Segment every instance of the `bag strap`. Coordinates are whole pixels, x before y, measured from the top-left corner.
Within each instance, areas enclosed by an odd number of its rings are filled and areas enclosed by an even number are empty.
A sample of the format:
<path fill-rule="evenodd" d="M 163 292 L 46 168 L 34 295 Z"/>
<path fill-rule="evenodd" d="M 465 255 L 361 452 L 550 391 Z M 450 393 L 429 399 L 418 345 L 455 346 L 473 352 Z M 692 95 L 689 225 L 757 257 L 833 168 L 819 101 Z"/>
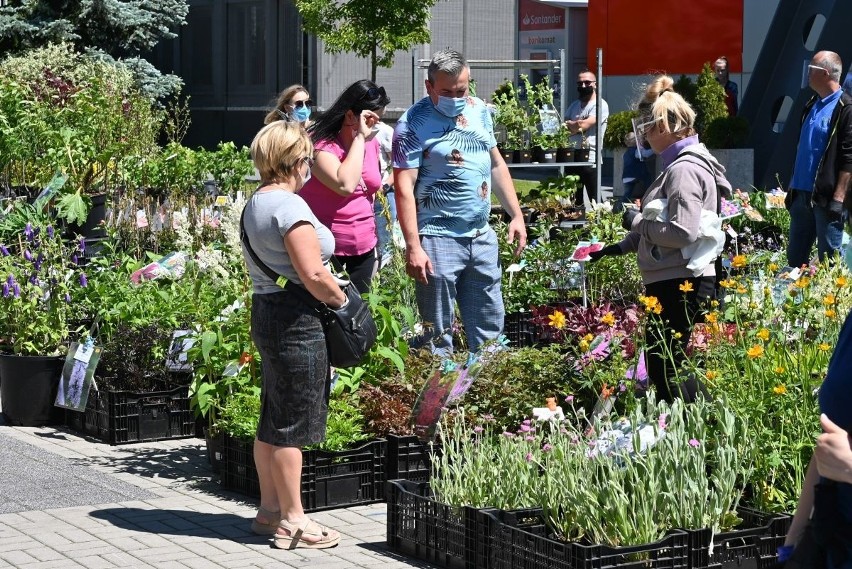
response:
<path fill-rule="evenodd" d="M 696 152 L 686 150 L 681 153 L 678 157 L 685 156 L 691 156 L 699 159 L 706 165 L 709 172 L 714 178 L 714 183 L 716 187 L 717 193 L 717 209 L 716 211 L 717 215 L 721 215 L 721 198 L 722 200 L 721 192 L 719 188 L 719 184 L 715 182 L 715 175 L 714 170 L 709 160 L 704 156 Z"/>
<path fill-rule="evenodd" d="M 271 279 L 277 284 L 279 279 L 284 276 L 276 272 L 261 260 L 253 249 L 246 232 L 244 224 L 245 208 L 244 208 L 241 215 L 240 224 L 240 236 L 241 240 L 253 262 Z M 325 305 L 313 297 L 307 289 L 291 280 L 285 278 L 286 282 L 283 288 L 299 297 L 302 301 L 310 307 L 316 310 L 320 310 Z"/>

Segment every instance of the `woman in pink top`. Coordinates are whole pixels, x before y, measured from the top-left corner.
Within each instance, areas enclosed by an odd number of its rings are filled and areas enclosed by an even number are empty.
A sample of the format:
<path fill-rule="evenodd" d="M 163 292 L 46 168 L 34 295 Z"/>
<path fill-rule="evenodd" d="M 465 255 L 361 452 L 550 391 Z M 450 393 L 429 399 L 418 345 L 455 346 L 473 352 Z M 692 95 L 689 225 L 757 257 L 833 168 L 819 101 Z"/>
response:
<path fill-rule="evenodd" d="M 370 80 L 361 80 L 348 87 L 327 111 L 321 114 L 308 129 L 315 146 L 313 176 L 300 193 L 321 223 L 329 228 L 334 236 L 336 245 L 333 263 L 338 270 L 343 269 L 361 294 L 369 290 L 370 282 L 378 267 L 376 223 L 373 208 L 374 195 L 380 189 L 382 178 L 379 163 L 379 146 L 372 128 L 380 119 L 389 100 L 383 87 L 378 87 Z"/>

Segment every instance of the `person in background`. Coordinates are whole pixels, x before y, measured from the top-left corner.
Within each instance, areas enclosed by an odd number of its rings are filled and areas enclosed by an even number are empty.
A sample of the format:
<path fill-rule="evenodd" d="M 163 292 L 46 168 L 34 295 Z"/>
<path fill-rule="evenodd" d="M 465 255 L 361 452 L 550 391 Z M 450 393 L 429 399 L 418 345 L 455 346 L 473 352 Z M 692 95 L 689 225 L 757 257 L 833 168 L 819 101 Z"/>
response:
<path fill-rule="evenodd" d="M 682 96 L 673 90 L 674 81 L 670 76 L 660 75 L 650 84 L 638 105 L 638 118 L 634 119 L 634 130 L 639 148 L 646 141 L 661 160 L 662 172 L 643 195 L 641 209 L 656 199 L 667 199 L 667 220 L 645 219 L 636 208 L 625 208 L 621 225 L 629 232 L 621 242 L 609 245 L 591 255 L 593 262 L 604 256 L 635 252 L 648 301 L 646 309 L 653 312 L 645 331 L 647 369 L 650 384 L 655 387 L 658 398 L 670 401 L 678 396 L 690 403 L 700 394 L 708 396 L 704 387 L 695 376 L 683 378 L 680 372 L 694 324 L 703 320 L 703 306 L 715 296 L 715 264 L 711 261 L 697 273 L 688 267 L 681 250 L 698 239 L 703 209 L 718 213 L 722 197 L 730 197 L 731 186 L 724 176 L 724 168 L 699 141 L 694 129 L 695 112 Z"/>
<path fill-rule="evenodd" d="M 728 59 L 724 56 L 720 56 L 714 63 L 715 80 L 723 87 L 725 94 L 725 102 L 729 116 L 736 116 L 738 113 L 738 85 L 729 79 Z"/>
<path fill-rule="evenodd" d="M 809 263 L 813 246 L 816 241 L 819 260 L 823 261 L 839 252 L 842 244 L 844 218 L 846 214 L 843 204 L 852 180 L 852 98 L 841 90 L 839 81 L 842 68 L 840 57 L 835 52 L 821 51 L 814 55 L 808 68 L 808 83 L 815 94 L 807 103 L 803 111 L 794 167 L 785 202 L 790 213 L 790 222 L 787 258 L 789 267 L 799 267 Z"/>
<path fill-rule="evenodd" d="M 264 124 L 269 124 L 274 121 L 286 119 L 294 120 L 306 127 L 310 125 L 311 107 L 314 105 L 306 88 L 301 85 L 295 84 L 288 87 L 281 92 L 277 99 L 275 108 L 267 114 L 264 120 Z"/>
<path fill-rule="evenodd" d="M 374 212 L 374 195 L 380 190 L 382 182 L 379 159 L 380 152 L 375 127 L 390 101 L 383 87 L 379 87 L 369 80 L 359 80 L 346 88 L 328 110 L 322 113 L 308 129 L 315 146 L 315 163 L 312 171 L 313 177 L 306 185 L 301 194 L 321 222 L 332 230 L 336 245 L 332 263 L 337 270 L 345 271 L 356 289 L 363 294 L 369 290 L 371 281 L 378 269 L 376 220 Z"/>
<path fill-rule="evenodd" d="M 375 200 L 374 207 L 376 218 L 380 267 L 386 265 L 390 260 L 393 248 L 392 240 L 394 227 L 397 217 L 393 181 L 393 172 L 391 160 L 393 128 L 385 122 L 381 121 L 376 124 L 378 131 L 376 135 L 379 145 L 379 153 L 380 169 L 383 177 L 381 191 L 385 201 L 378 199 L 378 194 Z"/>
<path fill-rule="evenodd" d="M 639 148 L 636 142 L 636 136 L 632 131 L 625 134 L 624 143 L 626 147 L 623 158 L 623 166 L 622 179 L 624 191 L 621 200 L 615 204 L 614 211 L 621 211 L 624 205 L 642 197 L 638 187 L 644 192 L 651 184 L 652 178 L 647 159 L 654 157 L 653 149 Z"/>
<path fill-rule="evenodd" d="M 573 143 L 575 148 L 580 148 L 587 144 L 590 151 L 589 156 L 589 162 L 596 162 L 596 140 L 599 135 L 602 141 L 605 133 L 609 112 L 608 105 L 605 100 L 601 99 L 601 110 L 597 109 L 596 92 L 597 84 L 595 75 L 590 70 L 585 70 L 578 74 L 577 85 L 578 99 L 572 102 L 564 115 L 569 118 L 564 123 L 571 134 L 569 141 Z M 590 202 L 598 200 L 597 173 L 594 166 L 583 166 L 575 170 L 578 174 Z M 583 189 L 578 187 L 574 203 L 579 207 L 584 207 Z"/>
<path fill-rule="evenodd" d="M 275 547 L 286 549 L 334 547 L 340 541 L 340 533 L 318 525 L 304 514 L 301 497 L 302 447 L 324 441 L 326 431 L 330 379 L 324 330 L 319 315 L 297 296 L 279 286 L 253 260 L 244 244 L 243 255 L 252 281 L 251 336 L 261 356 L 262 375 L 260 416 L 254 446 L 254 455 L 261 493 L 260 506 L 251 528 L 254 533 L 273 536 Z M 248 201 L 243 212 L 243 225 L 248 241 L 258 258 L 275 272 L 305 287 L 315 298 L 331 307 L 340 307 L 348 300 L 327 266 L 334 247 L 334 239 L 330 231 L 318 221 L 305 202 L 297 195 L 310 175 L 313 149 L 310 139 L 299 123 L 288 121 L 274 121 L 260 130 L 251 144 L 251 157 L 261 177 L 261 185 Z"/>
<path fill-rule="evenodd" d="M 510 217 L 507 242 L 516 244 L 515 254 L 519 255 L 526 244 L 526 229 L 511 177 L 496 145 L 490 113 L 482 100 L 469 95 L 470 70 L 462 54 L 451 49 L 435 53 L 428 67 L 425 84 L 427 95 L 409 108 L 397 123 L 393 143 L 393 164 L 399 221 L 406 245 L 406 273 L 415 280 L 416 299 L 425 332 L 413 342 L 414 347 L 430 347 L 434 353 L 447 354 L 453 351 L 453 326 L 456 301 L 459 308 L 469 350 L 474 353 L 487 341 L 497 339 L 502 332 L 505 313 L 502 295 L 497 235 L 489 224 L 492 190 Z"/>

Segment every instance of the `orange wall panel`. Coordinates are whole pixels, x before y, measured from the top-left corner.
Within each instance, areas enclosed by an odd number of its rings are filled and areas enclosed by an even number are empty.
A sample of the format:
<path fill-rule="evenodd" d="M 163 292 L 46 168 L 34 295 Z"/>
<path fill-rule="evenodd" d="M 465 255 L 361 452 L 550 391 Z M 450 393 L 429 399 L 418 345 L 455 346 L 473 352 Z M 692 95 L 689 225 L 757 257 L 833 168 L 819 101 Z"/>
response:
<path fill-rule="evenodd" d="M 589 42 L 588 47 L 588 61 L 590 68 L 595 65 L 597 47 L 603 47 L 603 75 L 640 75 L 658 72 L 673 74 L 698 74 L 705 62 L 712 62 L 720 55 L 728 57 L 730 72 L 742 72 L 743 28 L 743 0 L 589 0 L 588 17 Z"/>

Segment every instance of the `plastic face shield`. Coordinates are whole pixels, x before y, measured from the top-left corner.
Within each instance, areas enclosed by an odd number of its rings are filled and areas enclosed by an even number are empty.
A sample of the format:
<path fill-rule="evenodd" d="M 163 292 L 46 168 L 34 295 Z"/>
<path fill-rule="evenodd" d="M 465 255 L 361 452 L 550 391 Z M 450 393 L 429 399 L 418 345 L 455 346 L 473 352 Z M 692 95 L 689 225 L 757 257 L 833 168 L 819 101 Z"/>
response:
<path fill-rule="evenodd" d="M 645 134 L 650 126 L 655 124 L 657 120 L 652 120 L 640 122 L 640 119 L 634 118 L 632 120 L 633 131 L 636 138 L 637 148 L 649 148 L 648 144 L 646 140 Z"/>

